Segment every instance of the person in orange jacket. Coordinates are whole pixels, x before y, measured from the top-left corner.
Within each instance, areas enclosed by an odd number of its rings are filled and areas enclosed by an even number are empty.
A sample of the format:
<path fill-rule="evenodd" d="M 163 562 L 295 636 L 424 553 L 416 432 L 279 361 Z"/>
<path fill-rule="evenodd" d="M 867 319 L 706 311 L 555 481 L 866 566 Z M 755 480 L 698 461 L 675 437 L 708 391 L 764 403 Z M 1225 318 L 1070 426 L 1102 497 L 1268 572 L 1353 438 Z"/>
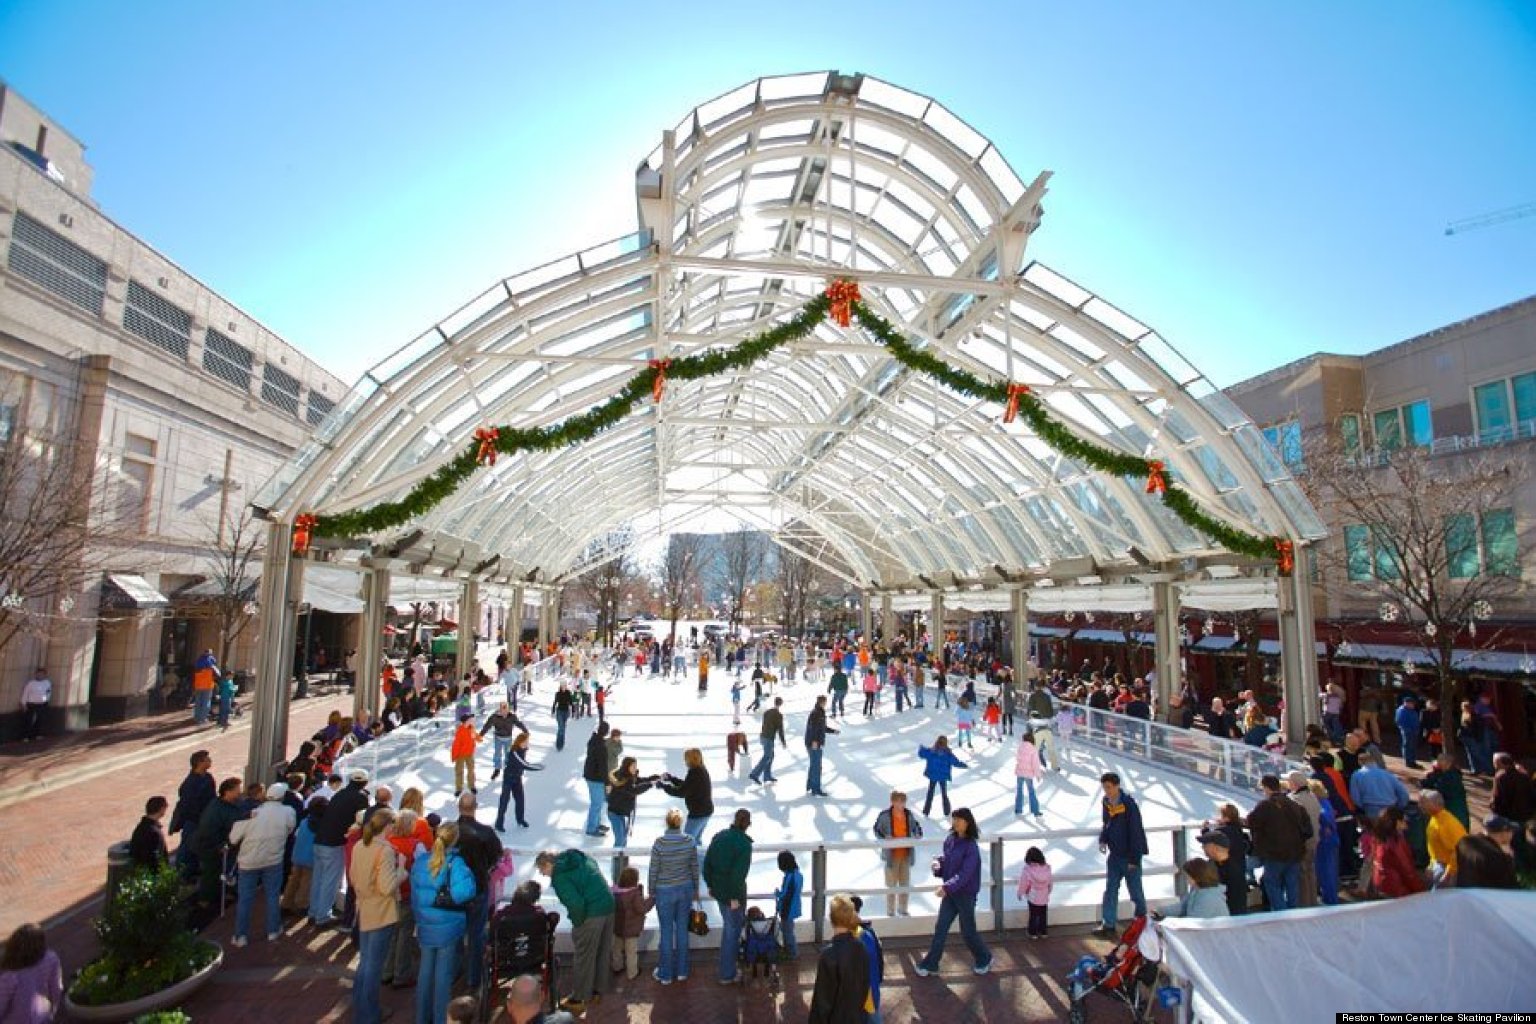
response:
<path fill-rule="evenodd" d="M 451 757 L 454 763 L 455 775 L 455 797 L 463 792 L 467 772 L 468 787 L 472 793 L 478 793 L 475 776 L 475 753 L 479 738 L 474 727 L 472 715 L 462 714 L 455 732 L 451 748 Z"/>

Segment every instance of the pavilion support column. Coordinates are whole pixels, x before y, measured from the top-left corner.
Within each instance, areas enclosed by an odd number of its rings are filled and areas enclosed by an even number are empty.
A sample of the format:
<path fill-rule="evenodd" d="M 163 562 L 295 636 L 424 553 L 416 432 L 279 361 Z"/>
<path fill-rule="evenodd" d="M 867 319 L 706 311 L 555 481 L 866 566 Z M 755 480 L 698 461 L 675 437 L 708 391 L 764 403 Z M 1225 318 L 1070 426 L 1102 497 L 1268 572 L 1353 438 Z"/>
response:
<path fill-rule="evenodd" d="M 467 674 L 473 671 L 476 665 L 476 633 L 481 617 L 479 594 L 479 579 L 472 578 L 464 581 L 461 588 L 456 651 L 456 679 L 462 680 Z"/>
<path fill-rule="evenodd" d="M 291 525 L 284 523 L 271 523 L 268 529 L 267 547 L 264 554 L 260 602 L 261 620 L 260 641 L 257 653 L 256 686 L 252 709 L 252 722 L 245 775 L 245 781 L 268 783 L 274 780 L 276 766 L 286 760 L 286 742 L 299 606 L 302 602 L 304 561 L 291 555 L 292 536 Z"/>
<path fill-rule="evenodd" d="M 1169 709 L 1171 698 L 1182 689 L 1182 661 L 1179 628 L 1179 598 L 1173 582 L 1153 582 L 1151 586 L 1153 602 L 1156 683 L 1155 687 L 1156 705 L 1160 713 Z"/>
<path fill-rule="evenodd" d="M 867 590 L 860 590 L 860 636 L 863 643 L 873 646 L 872 601 L 872 593 Z"/>
<path fill-rule="evenodd" d="M 1027 592 L 1021 588 L 1012 590 L 1010 631 L 1011 647 L 1011 660 L 1015 680 L 1021 684 L 1029 680 L 1028 663 L 1028 643 Z"/>
<path fill-rule="evenodd" d="M 942 650 L 945 638 L 944 625 L 944 604 L 942 592 L 934 591 L 931 596 L 929 627 L 932 653 L 937 656 Z"/>
<path fill-rule="evenodd" d="M 1292 748 L 1297 748 L 1304 740 L 1307 724 L 1321 722 L 1318 700 L 1317 661 L 1315 651 L 1315 627 L 1309 566 L 1311 557 L 1309 549 L 1298 546 L 1295 555 L 1295 571 L 1291 576 L 1277 578 L 1278 619 L 1281 654 L 1282 691 L 1286 706 L 1284 727 L 1287 739 Z"/>
<path fill-rule="evenodd" d="M 538 617 L 538 635 L 539 655 L 541 659 L 547 650 L 551 637 L 551 631 L 550 626 L 551 618 L 550 614 L 552 602 L 549 590 L 545 589 L 540 592 L 540 603 Z"/>
<path fill-rule="evenodd" d="M 513 664 L 520 664 L 519 653 L 523 628 L 526 595 L 524 586 L 519 584 L 512 587 L 512 596 L 507 621 L 504 625 L 504 640 Z"/>
<path fill-rule="evenodd" d="M 363 594 L 362 634 L 354 667 L 354 719 L 361 721 L 370 721 L 380 713 L 380 670 L 383 648 L 383 630 L 386 624 L 387 606 L 390 584 L 390 573 L 388 569 L 375 567 L 364 571 Z"/>
<path fill-rule="evenodd" d="M 882 632 L 886 643 L 890 644 L 898 633 L 898 620 L 894 610 L 891 594 L 885 593 L 881 595 L 881 612 Z"/>

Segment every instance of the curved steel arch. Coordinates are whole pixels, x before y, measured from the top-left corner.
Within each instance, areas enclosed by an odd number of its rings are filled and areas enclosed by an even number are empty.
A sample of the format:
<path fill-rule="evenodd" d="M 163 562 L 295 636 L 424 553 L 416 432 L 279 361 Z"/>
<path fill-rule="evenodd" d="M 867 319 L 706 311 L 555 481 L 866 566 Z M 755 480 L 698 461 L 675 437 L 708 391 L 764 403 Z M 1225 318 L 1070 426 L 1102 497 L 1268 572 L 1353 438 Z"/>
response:
<path fill-rule="evenodd" d="M 649 359 L 688 354 L 770 326 L 816 295 L 831 272 L 859 278 L 868 299 L 918 345 L 974 372 L 1031 383 L 1071 430 L 1138 455 L 1150 445 L 1208 510 L 1227 521 L 1305 540 L 1324 534 L 1305 504 L 1276 494 L 1294 482 L 1249 460 L 1236 436 L 1252 425 L 1205 404 L 1204 385 L 1154 333 L 1024 256 L 1047 175 L 1026 187 L 985 139 L 934 102 L 872 79 L 831 76 L 761 80 L 697 108 L 636 172 L 641 233 L 502 282 L 364 378 L 368 385 L 257 501 L 280 519 L 396 499 L 463 449 L 477 425 L 549 426 L 602 400 Z M 893 587 L 954 558 L 973 562 L 939 570 L 1039 569 L 1086 552 L 1101 560 L 1124 559 L 1132 547 L 1155 562 L 1214 550 L 1141 492 L 1139 482 L 1103 478 L 998 423 L 998 406 L 924 386 L 870 340 L 825 325 L 756 366 L 714 379 L 668 383 L 668 396 L 573 452 L 523 452 L 486 471 L 415 525 L 553 579 L 575 567 L 591 541 L 645 513 L 717 493 L 670 482 L 718 473 L 734 494 L 816 529 L 862 579 Z M 1189 437 L 1168 444 L 1172 416 Z M 1143 383 L 1126 387 L 1111 366 Z M 942 492 L 922 497 L 917 481 Z"/>

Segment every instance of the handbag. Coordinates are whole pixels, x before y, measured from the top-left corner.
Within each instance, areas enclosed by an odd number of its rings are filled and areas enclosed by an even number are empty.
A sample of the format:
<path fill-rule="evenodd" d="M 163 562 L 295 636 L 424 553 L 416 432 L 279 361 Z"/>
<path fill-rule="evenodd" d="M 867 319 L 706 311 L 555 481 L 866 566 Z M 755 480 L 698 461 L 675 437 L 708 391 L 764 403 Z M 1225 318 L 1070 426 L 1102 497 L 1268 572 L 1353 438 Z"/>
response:
<path fill-rule="evenodd" d="M 696 908 L 689 913 L 688 931 L 692 934 L 698 936 L 705 936 L 709 934 L 710 928 L 705 912 L 700 908 Z"/>
<path fill-rule="evenodd" d="M 469 902 L 463 903 L 455 902 L 449 887 L 450 879 L 449 865 L 445 863 L 442 880 L 435 893 L 432 906 L 437 909 L 461 912 L 467 912 L 470 906 Z"/>

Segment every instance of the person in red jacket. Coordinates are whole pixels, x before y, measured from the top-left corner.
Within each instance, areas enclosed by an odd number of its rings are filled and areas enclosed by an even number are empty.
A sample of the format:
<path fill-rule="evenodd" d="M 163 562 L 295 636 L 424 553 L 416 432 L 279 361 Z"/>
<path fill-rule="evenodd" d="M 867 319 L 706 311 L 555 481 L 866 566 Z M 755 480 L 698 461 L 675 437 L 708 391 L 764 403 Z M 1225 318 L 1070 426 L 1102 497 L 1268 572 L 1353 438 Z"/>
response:
<path fill-rule="evenodd" d="M 1387 809 L 1374 820 L 1370 855 L 1372 887 L 1378 895 L 1394 898 L 1426 891 L 1424 880 L 1414 865 L 1411 851 L 1405 836 L 1407 823 L 1402 811 L 1394 807 Z"/>
<path fill-rule="evenodd" d="M 452 741 L 451 752 L 455 773 L 455 796 L 460 795 L 465 787 L 465 777 L 467 773 L 468 787 L 472 793 L 477 793 L 475 773 L 475 750 L 479 739 L 471 715 L 465 714 L 461 716 Z"/>

